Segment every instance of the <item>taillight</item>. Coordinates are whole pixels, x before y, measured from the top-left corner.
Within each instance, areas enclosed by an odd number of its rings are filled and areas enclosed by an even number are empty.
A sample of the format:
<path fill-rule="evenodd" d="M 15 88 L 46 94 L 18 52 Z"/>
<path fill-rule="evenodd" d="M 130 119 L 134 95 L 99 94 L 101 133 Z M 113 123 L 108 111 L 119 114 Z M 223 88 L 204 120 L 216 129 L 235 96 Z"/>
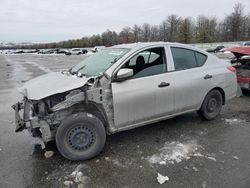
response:
<path fill-rule="evenodd" d="M 231 66 L 227 67 L 228 70 L 234 73 L 236 73 L 236 68 L 232 67 L 234 66 Z"/>

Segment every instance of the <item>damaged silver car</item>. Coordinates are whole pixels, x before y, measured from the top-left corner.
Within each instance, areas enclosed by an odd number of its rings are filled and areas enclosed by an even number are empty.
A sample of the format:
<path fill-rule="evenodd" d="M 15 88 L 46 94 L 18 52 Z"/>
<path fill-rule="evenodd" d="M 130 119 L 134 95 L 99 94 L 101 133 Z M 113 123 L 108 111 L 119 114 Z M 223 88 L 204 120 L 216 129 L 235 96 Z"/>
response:
<path fill-rule="evenodd" d="M 39 137 L 46 143 L 55 139 L 59 152 L 66 158 L 72 160 L 83 160 L 91 158 L 99 154 L 105 145 L 106 135 L 130 129 L 173 117 L 178 115 L 195 111 L 205 119 L 210 120 L 217 117 L 226 101 L 236 96 L 237 87 L 235 69 L 227 62 L 223 61 L 208 53 L 190 46 L 174 43 L 156 42 L 158 43 L 140 43 L 119 45 L 107 48 L 90 56 L 72 68 L 67 71 L 50 73 L 26 82 L 20 90 L 24 97 L 22 101 L 14 105 L 16 122 L 16 132 L 28 129 L 33 137 Z"/>

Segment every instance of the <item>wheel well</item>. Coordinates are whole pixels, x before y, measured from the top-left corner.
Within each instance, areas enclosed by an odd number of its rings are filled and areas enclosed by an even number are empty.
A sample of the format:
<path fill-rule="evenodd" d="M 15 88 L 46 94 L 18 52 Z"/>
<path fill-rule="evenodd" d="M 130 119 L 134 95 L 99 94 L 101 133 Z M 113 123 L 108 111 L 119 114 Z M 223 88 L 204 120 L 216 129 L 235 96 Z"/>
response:
<path fill-rule="evenodd" d="M 214 87 L 216 88 L 211 89 L 208 93 L 212 91 L 213 90 L 218 90 L 221 94 L 223 99 L 223 103 L 221 104 L 225 105 L 225 93 L 223 89 L 219 87 Z"/>
<path fill-rule="evenodd" d="M 82 105 L 82 104 L 79 106 L 77 105 L 74 111 L 74 112 L 78 113 L 79 112 L 85 112 L 91 114 L 92 114 L 97 117 L 101 120 L 106 130 L 107 130 L 108 122 L 108 121 L 105 111 L 101 105 L 99 104 L 97 104 L 93 102 L 88 102 L 88 104 L 86 105 Z"/>

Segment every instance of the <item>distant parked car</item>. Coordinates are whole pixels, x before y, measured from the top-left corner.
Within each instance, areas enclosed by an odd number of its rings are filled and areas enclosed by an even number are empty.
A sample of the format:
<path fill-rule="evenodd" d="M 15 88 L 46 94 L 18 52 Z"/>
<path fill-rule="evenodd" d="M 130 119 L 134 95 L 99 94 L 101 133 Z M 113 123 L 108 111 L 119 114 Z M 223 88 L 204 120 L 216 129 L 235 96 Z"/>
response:
<path fill-rule="evenodd" d="M 234 54 L 235 58 L 234 57 L 231 61 L 232 65 L 236 68 L 237 72 L 237 80 L 240 87 L 245 90 L 250 90 L 250 47 L 248 46 L 239 46 L 241 47 L 236 47 L 224 49 L 227 51 L 229 51 Z"/>
<path fill-rule="evenodd" d="M 206 50 L 208 52 L 212 53 L 216 53 L 223 49 L 224 47 L 225 49 L 225 47 L 221 45 L 222 46 L 217 46 L 217 47 Z"/>
<path fill-rule="evenodd" d="M 82 50 L 83 49 L 77 48 L 73 48 L 71 51 L 71 55 L 79 55 L 83 53 Z"/>
<path fill-rule="evenodd" d="M 40 54 L 51 54 L 55 53 L 55 49 L 42 49 L 37 53 Z"/>
<path fill-rule="evenodd" d="M 240 43 L 240 46 L 250 46 L 250 41 L 248 41 Z"/>
<path fill-rule="evenodd" d="M 88 50 L 86 49 L 82 49 L 82 54 L 84 54 L 88 53 Z"/>
<path fill-rule="evenodd" d="M 16 54 L 20 54 L 25 53 L 24 50 L 15 50 L 14 53 Z"/>
<path fill-rule="evenodd" d="M 56 52 L 58 54 L 66 54 L 66 55 L 71 52 L 67 49 L 57 49 Z"/>
<path fill-rule="evenodd" d="M 15 110 L 16 132 L 28 129 L 33 136 L 41 138 L 45 142 L 55 140 L 59 152 L 66 158 L 72 160 L 84 160 L 92 158 L 99 154 L 104 147 L 107 135 L 164 120 L 178 115 L 197 111 L 200 116 L 207 120 L 212 120 L 219 115 L 223 105 L 230 99 L 236 96 L 237 86 L 235 70 L 229 62 L 223 61 L 212 55 L 199 49 L 186 45 L 174 43 L 155 42 L 157 43 L 140 43 L 119 45 L 107 48 L 87 58 L 67 71 L 61 72 L 53 72 L 36 78 L 25 83 L 19 90 L 24 96 L 23 100 L 12 106 Z"/>
<path fill-rule="evenodd" d="M 237 67 L 237 80 L 241 88 L 242 89 L 246 90 L 250 90 L 250 56 L 242 56 L 242 57 L 238 59 L 236 65 Z M 240 65 L 238 64 L 237 63 L 240 63 Z"/>

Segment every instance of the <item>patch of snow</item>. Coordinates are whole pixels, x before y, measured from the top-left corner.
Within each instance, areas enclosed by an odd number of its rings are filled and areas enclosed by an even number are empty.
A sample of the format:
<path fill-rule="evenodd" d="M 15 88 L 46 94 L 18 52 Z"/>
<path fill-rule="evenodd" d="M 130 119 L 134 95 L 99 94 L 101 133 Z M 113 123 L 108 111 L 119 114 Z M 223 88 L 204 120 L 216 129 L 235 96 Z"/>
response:
<path fill-rule="evenodd" d="M 105 160 L 108 161 L 111 159 L 109 157 L 105 157 Z"/>
<path fill-rule="evenodd" d="M 200 153 L 196 153 L 192 155 L 195 157 L 204 157 L 208 159 L 216 162 L 216 158 L 208 155 L 204 155 Z"/>
<path fill-rule="evenodd" d="M 95 117 L 92 115 L 93 114 L 87 113 L 87 116 L 91 118 Z"/>
<path fill-rule="evenodd" d="M 159 164 L 162 165 L 166 165 L 166 161 L 160 161 Z"/>
<path fill-rule="evenodd" d="M 72 185 L 72 184 L 77 183 L 79 187 L 80 186 L 81 188 L 81 185 L 85 185 L 87 182 L 89 178 L 89 177 L 83 175 L 83 172 L 81 170 L 84 168 L 88 168 L 88 166 L 86 165 L 81 164 L 79 165 L 78 165 L 74 171 L 69 175 L 64 177 L 64 179 L 66 179 L 69 181 L 67 182 L 72 182 L 71 187 Z"/>
<path fill-rule="evenodd" d="M 45 145 L 43 141 L 41 139 L 37 138 L 33 138 L 31 142 L 32 145 L 37 145 L 35 144 L 40 145 L 41 145 L 41 148 L 44 149 L 45 149 Z"/>
<path fill-rule="evenodd" d="M 168 176 L 164 176 L 159 173 L 158 172 L 158 176 L 157 179 L 160 184 L 162 184 L 166 182 L 166 181 L 170 181 L 169 180 Z"/>
<path fill-rule="evenodd" d="M 114 162 L 112 163 L 119 167 L 127 167 L 124 165 L 120 162 L 118 161 L 120 160 L 115 159 L 111 161 Z"/>
<path fill-rule="evenodd" d="M 87 181 L 88 177 L 87 176 L 83 176 L 83 173 L 81 172 L 77 172 L 75 178 L 74 182 L 75 181 L 77 183 L 85 183 Z"/>
<path fill-rule="evenodd" d="M 245 122 L 245 120 L 239 119 L 233 118 L 235 119 L 225 119 L 225 122 L 231 125 L 237 124 L 240 123 Z"/>
<path fill-rule="evenodd" d="M 233 156 L 233 159 L 238 160 L 239 158 L 237 156 Z"/>
<path fill-rule="evenodd" d="M 203 181 L 202 184 L 202 188 L 206 188 L 207 186 L 207 185 L 206 181 Z"/>
<path fill-rule="evenodd" d="M 44 154 L 45 157 L 48 158 L 52 157 L 54 154 L 54 152 L 52 151 L 46 151 Z"/>
<path fill-rule="evenodd" d="M 67 181 L 63 181 L 65 182 L 63 183 L 65 187 L 69 187 L 73 185 L 73 182 L 71 181 L 65 180 Z"/>
<path fill-rule="evenodd" d="M 192 155 L 195 157 L 203 157 L 205 156 L 200 153 L 196 153 Z"/>
<path fill-rule="evenodd" d="M 198 149 L 198 147 L 195 141 L 192 141 L 187 143 L 173 142 L 166 142 L 163 147 L 159 150 L 161 152 L 146 158 L 150 163 L 155 164 L 161 164 L 170 163 L 174 164 L 174 162 L 178 163 L 182 161 L 182 160 L 186 160 L 190 159 L 190 156 L 193 156 Z"/>
<path fill-rule="evenodd" d="M 200 171 L 195 167 L 192 167 L 192 169 L 196 172 Z"/>
<path fill-rule="evenodd" d="M 206 156 L 206 158 L 212 160 L 216 162 L 216 158 L 210 156 Z"/>
<path fill-rule="evenodd" d="M 75 170 L 75 172 L 78 172 L 84 168 L 88 168 L 88 166 L 83 164 L 81 164 L 77 166 Z"/>
<path fill-rule="evenodd" d="M 223 156 L 225 153 L 225 152 L 221 150 L 219 151 Z"/>

